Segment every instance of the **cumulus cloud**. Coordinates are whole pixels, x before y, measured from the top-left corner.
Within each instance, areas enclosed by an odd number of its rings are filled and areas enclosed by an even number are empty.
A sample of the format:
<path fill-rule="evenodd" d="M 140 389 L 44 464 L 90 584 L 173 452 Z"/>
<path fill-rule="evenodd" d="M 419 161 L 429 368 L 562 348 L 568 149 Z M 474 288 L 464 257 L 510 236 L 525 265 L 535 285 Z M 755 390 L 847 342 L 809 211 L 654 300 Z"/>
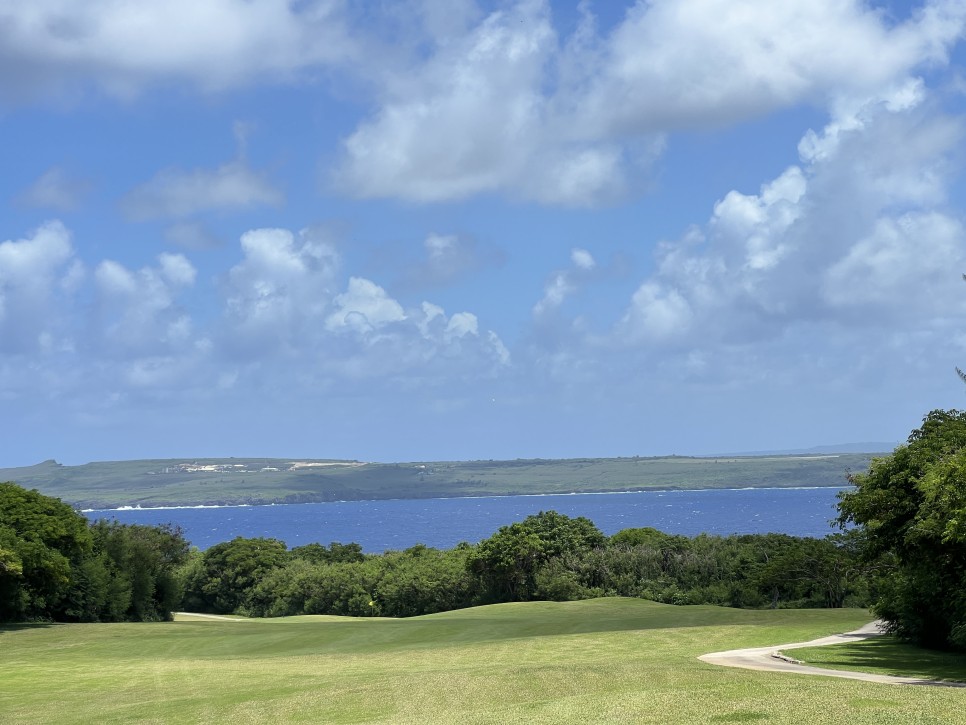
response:
<path fill-rule="evenodd" d="M 571 269 L 559 270 L 553 273 L 544 286 L 543 296 L 534 306 L 532 312 L 536 318 L 542 318 L 555 311 L 564 303 L 565 299 L 577 291 L 580 285 L 588 280 L 591 272 L 596 269 L 597 265 L 595 260 L 588 250 L 576 248 L 571 251 L 570 257 L 572 265 Z"/>
<path fill-rule="evenodd" d="M 635 5 L 610 36 L 597 49 L 601 71 L 594 74 L 582 106 L 584 122 L 629 132 L 716 125 L 757 115 L 805 101 L 825 106 L 851 97 L 865 97 L 904 80 L 915 69 L 946 62 L 949 48 L 962 34 L 966 9 L 961 2 L 932 2 L 894 26 L 884 13 L 861 2 L 794 0 L 763 6 L 725 0 L 659 0 Z"/>
<path fill-rule="evenodd" d="M 591 206 L 610 203 L 647 184 L 651 166 L 677 130 L 724 125 L 806 103 L 833 110 L 892 88 L 915 94 L 916 75 L 947 63 L 951 47 L 962 36 L 966 9 L 959 0 L 930 1 L 896 23 L 887 13 L 859 0 L 787 0 L 769 5 L 723 0 L 657 0 L 635 3 L 613 27 L 601 32 L 587 3 L 580 6 L 581 19 L 571 32 L 561 31 L 547 0 L 515 0 L 490 11 L 477 3 L 440 4 L 414 0 L 399 8 L 354 9 L 344 1 L 216 0 L 201 5 L 188 0 L 137 8 L 107 0 L 72 5 L 61 0 L 41 0 L 0 10 L 0 97 L 93 87 L 128 96 L 154 84 L 187 82 L 204 91 L 231 89 L 262 81 L 283 82 L 336 72 L 370 95 L 375 111 L 343 139 L 341 159 L 331 173 L 332 188 L 355 196 L 438 203 L 488 193 L 549 204 Z M 168 171 L 128 199 L 134 217 L 187 216 L 199 205 L 219 207 L 279 203 L 280 195 L 261 177 L 237 163 L 214 171 Z M 202 193 L 195 205 L 191 188 Z"/>
<path fill-rule="evenodd" d="M 60 167 L 53 167 L 45 172 L 16 199 L 18 203 L 25 206 L 47 209 L 63 212 L 73 211 L 79 207 L 84 197 L 91 190 L 91 184 L 88 180 L 72 177 L 67 171 Z"/>
<path fill-rule="evenodd" d="M 497 190 L 531 164 L 535 141 L 539 132 L 542 101 L 539 91 L 546 65 L 554 51 L 555 37 L 546 8 L 539 2 L 525 2 L 491 14 L 466 34 L 437 47 L 435 54 L 424 64 L 392 79 L 385 90 L 386 100 L 377 117 L 362 124 L 345 142 L 346 161 L 337 175 L 337 184 L 347 184 L 357 195 L 367 197 L 398 196 L 417 201 L 437 201 Z"/>
<path fill-rule="evenodd" d="M 107 353 L 123 357 L 144 358 L 160 355 L 194 344 L 192 318 L 178 301 L 179 294 L 194 285 L 197 271 L 187 258 L 179 254 L 162 253 L 157 259 L 157 266 L 131 270 L 113 260 L 105 260 L 96 267 L 93 275 L 97 293 L 99 318 L 98 342 Z"/>
<path fill-rule="evenodd" d="M 330 241 L 310 231 L 303 231 L 297 235 L 286 229 L 260 229 L 247 232 L 240 238 L 243 260 L 229 271 L 225 292 L 227 322 L 233 343 L 249 349 L 252 354 L 267 353 L 279 346 L 296 346 L 308 343 L 315 335 L 315 325 L 324 316 L 333 296 L 341 261 L 338 252 Z"/>
<path fill-rule="evenodd" d="M 966 235 L 961 221 L 944 209 L 945 195 L 954 171 L 952 156 L 964 134 L 961 122 L 913 105 L 891 103 L 889 97 L 872 99 L 845 119 L 835 119 L 820 133 L 807 133 L 802 145 L 802 166 L 791 167 L 752 195 L 732 190 L 716 204 L 708 224 L 691 230 L 677 242 L 663 244 L 657 251 L 657 272 L 639 286 L 614 332 L 625 343 L 635 345 L 674 344 L 689 349 L 776 339 L 808 326 L 843 327 L 859 331 L 890 329 L 890 336 L 903 335 L 924 325 L 947 325 L 966 310 L 959 269 L 966 269 Z"/>
<path fill-rule="evenodd" d="M 22 240 L 0 243 L 0 399 L 25 400 L 36 391 L 77 402 L 79 415 L 96 416 L 154 401 L 240 400 L 250 394 L 290 396 L 295 389 L 310 395 L 338 389 L 342 395 L 371 394 L 378 389 L 441 390 L 443 395 L 457 394 L 473 381 L 492 377 L 511 364 L 510 353 L 495 331 L 485 328 L 476 314 L 463 310 L 451 314 L 429 301 L 407 307 L 372 279 L 343 274 L 341 258 L 331 240 L 317 230 L 255 229 L 240 239 L 241 258 L 220 280 L 222 315 L 198 314 L 198 301 L 212 291 L 200 286 L 197 267 L 183 254 L 164 253 L 140 268 L 109 259 L 98 262 L 88 274 L 75 258 L 68 231 L 60 222 L 51 222 Z"/>
<path fill-rule="evenodd" d="M 284 197 L 264 176 L 252 170 L 242 161 L 234 161 L 213 169 L 201 169 L 185 170 L 174 168 L 163 170 L 147 182 L 131 191 L 121 202 L 121 208 L 128 217 L 135 220 L 163 219 L 170 218 L 179 219 L 207 211 L 233 210 L 265 205 L 276 206 L 282 203 Z"/>
<path fill-rule="evenodd" d="M 509 353 L 495 332 L 481 329 L 477 316 L 465 310 L 448 316 L 443 308 L 428 301 L 408 308 L 375 281 L 352 274 L 343 282 L 341 257 L 332 242 L 318 231 L 309 230 L 296 234 L 280 228 L 248 231 L 240 240 L 244 259 L 230 270 L 225 285 L 225 329 L 219 339 L 220 352 L 228 362 L 257 363 L 271 360 L 310 386 L 330 385 L 339 380 L 381 382 L 407 380 L 407 385 L 440 384 L 450 379 L 487 374 L 510 363 Z"/>
<path fill-rule="evenodd" d="M 601 35 L 587 5 L 582 6 L 583 20 L 569 37 L 559 37 L 547 2 L 524 0 L 494 11 L 431 45 L 431 52 L 383 79 L 380 109 L 344 140 L 344 158 L 334 177 L 338 187 L 360 197 L 395 197 L 417 202 L 437 202 L 493 192 L 554 205 L 589 206 L 613 201 L 646 178 L 647 169 L 663 150 L 670 132 L 687 128 L 719 126 L 805 103 L 827 108 L 844 121 L 842 109 L 891 91 L 894 103 L 915 103 L 917 72 L 947 62 L 949 49 L 962 35 L 966 10 L 961 2 L 931 2 L 900 23 L 891 23 L 885 14 L 860 2 L 790 0 L 767 7 L 723 0 L 661 0 L 635 4 L 610 33 Z"/>
<path fill-rule="evenodd" d="M 334 310 L 326 319 L 326 327 L 331 330 L 347 328 L 362 332 L 374 331 L 390 323 L 405 320 L 406 316 L 398 302 L 388 296 L 383 288 L 369 280 L 363 278 L 351 277 L 346 291 L 336 296 L 333 301 Z"/>
<path fill-rule="evenodd" d="M 315 68 L 324 68 L 357 57 L 356 43 L 346 29 L 345 3 L 340 0 L 313 0 L 297 3 L 280 0 L 211 0 L 201 3 L 190 0 L 173 0 L 163 3 L 120 3 L 113 0 L 92 0 L 80 4 L 61 0 L 38 0 L 28 3 L 5 3 L 0 12 L 0 97 L 24 98 L 47 92 L 70 92 L 93 86 L 114 95 L 128 97 L 153 84 L 189 82 L 205 90 L 223 90 L 266 79 L 287 80 Z"/>
<path fill-rule="evenodd" d="M 955 271 L 966 267 L 966 232 L 961 221 L 936 211 L 918 211 L 891 218 L 880 218 L 867 235 L 856 242 L 824 272 L 821 281 L 820 297 L 834 310 L 842 310 L 865 319 L 876 319 L 886 312 L 887 319 L 876 321 L 894 324 L 917 325 L 928 319 L 931 325 L 950 317 L 956 318 L 965 308 L 959 301 L 963 291 Z"/>
<path fill-rule="evenodd" d="M 16 241 L 8 240 L 0 243 L 0 352 L 9 353 L 41 352 L 69 342 L 60 338 L 60 328 L 70 297 L 83 275 L 83 267 L 75 260 L 70 234 L 60 222 L 50 222 L 41 226 L 30 236 Z"/>

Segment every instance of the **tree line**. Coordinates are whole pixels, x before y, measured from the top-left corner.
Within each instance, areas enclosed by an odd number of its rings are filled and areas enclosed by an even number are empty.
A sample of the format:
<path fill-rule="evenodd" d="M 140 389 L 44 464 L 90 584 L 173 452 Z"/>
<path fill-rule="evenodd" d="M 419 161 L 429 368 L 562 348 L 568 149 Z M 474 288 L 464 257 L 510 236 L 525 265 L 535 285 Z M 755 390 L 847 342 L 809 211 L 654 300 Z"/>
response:
<path fill-rule="evenodd" d="M 198 552 L 174 527 L 128 525 L 103 521 L 92 523 L 65 503 L 10 483 L 0 484 L 0 621 L 137 621 L 167 619 L 177 607 L 202 612 L 264 616 L 311 614 L 405 617 L 498 602 L 577 599 L 621 595 L 674 604 L 712 604 L 736 607 L 870 607 L 901 638 L 932 647 L 966 651 L 966 412 L 933 410 L 892 455 L 874 460 L 869 470 L 849 477 L 854 487 L 840 495 L 839 522 L 847 531 L 820 539 L 794 537 L 780 534 L 684 537 L 638 527 L 606 536 L 589 520 L 547 511 L 503 527 L 483 541 L 443 550 L 421 546 L 369 555 L 357 544 L 312 544 L 289 549 L 281 540 L 262 538 L 237 538 Z"/>
<path fill-rule="evenodd" d="M 167 619 L 173 610 L 258 616 L 321 614 L 406 617 L 498 602 L 577 599 L 621 595 L 677 604 L 715 604 L 740 607 L 822 607 L 863 606 L 868 602 L 867 567 L 858 561 L 854 534 L 836 535 L 820 540 L 778 535 L 676 537 L 650 528 L 626 529 L 608 538 L 589 519 L 546 511 L 509 525 L 475 545 L 463 543 L 447 551 L 419 545 L 400 551 L 366 555 L 358 544 L 311 544 L 288 549 L 281 540 L 239 537 L 202 551 L 191 549 L 180 530 L 169 526 L 148 526 L 89 520 L 59 500 L 6 482 L 0 485 L 0 621 L 145 621 Z"/>
<path fill-rule="evenodd" d="M 505 527 L 476 545 L 460 544 L 448 551 L 419 545 L 403 550 L 368 556 L 356 545 L 309 545 L 288 550 L 280 540 L 238 538 L 193 554 L 183 571 L 184 606 L 191 611 L 258 616 L 313 614 L 408 617 L 491 603 L 539 600 L 571 600 L 607 596 L 632 596 L 673 604 L 713 604 L 737 607 L 823 607 L 868 606 L 869 598 L 868 576 L 870 567 L 859 560 L 856 534 L 838 534 L 820 540 L 779 534 L 687 537 L 665 534 L 651 528 L 626 529 L 608 538 L 588 519 L 546 511 Z"/>

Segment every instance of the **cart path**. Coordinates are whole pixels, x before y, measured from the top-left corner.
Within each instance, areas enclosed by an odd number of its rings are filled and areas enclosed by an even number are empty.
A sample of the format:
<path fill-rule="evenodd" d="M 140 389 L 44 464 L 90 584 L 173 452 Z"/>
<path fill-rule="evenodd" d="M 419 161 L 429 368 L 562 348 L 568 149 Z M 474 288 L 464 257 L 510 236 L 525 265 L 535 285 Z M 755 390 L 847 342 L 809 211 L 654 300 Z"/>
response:
<path fill-rule="evenodd" d="M 248 622 L 253 621 L 249 618 L 234 616 L 227 616 L 203 613 L 185 612 L 174 612 L 173 614 L 177 616 L 196 617 L 206 619 L 241 622 Z"/>
<path fill-rule="evenodd" d="M 905 677 L 846 670 L 827 669 L 803 664 L 781 654 L 780 650 L 831 645 L 858 641 L 881 635 L 883 631 L 881 622 L 875 621 L 851 632 L 829 636 L 805 642 L 789 643 L 763 647 L 739 649 L 702 655 L 697 659 L 710 664 L 754 670 L 816 675 L 881 683 L 955 687 L 966 687 L 966 683 L 941 681 L 910 677 Z"/>

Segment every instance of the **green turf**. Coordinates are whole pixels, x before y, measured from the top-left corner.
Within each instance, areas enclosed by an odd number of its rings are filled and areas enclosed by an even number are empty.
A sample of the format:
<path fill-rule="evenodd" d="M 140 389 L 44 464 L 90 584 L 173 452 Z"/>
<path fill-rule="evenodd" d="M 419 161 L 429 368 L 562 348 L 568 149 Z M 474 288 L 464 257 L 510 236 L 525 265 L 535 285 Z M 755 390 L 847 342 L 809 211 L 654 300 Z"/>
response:
<path fill-rule="evenodd" d="M 185 459 L 102 462 L 68 467 L 49 461 L 30 467 L 0 469 L 0 482 L 9 480 L 84 508 L 107 508 L 130 504 L 143 506 L 327 501 L 612 491 L 652 489 L 693 489 L 798 486 L 844 486 L 848 471 L 867 470 L 872 456 L 863 453 L 822 456 L 782 456 L 701 458 L 679 457 L 440 462 L 387 464 L 326 461 L 301 461 L 297 466 L 289 459 Z M 224 470 L 200 470 L 206 465 Z"/>
<path fill-rule="evenodd" d="M 236 724 L 275 722 L 530 723 L 902 723 L 952 723 L 966 711 L 966 691 L 941 688 L 913 688 L 716 667 L 696 660 L 699 653 L 803 640 L 856 628 L 870 619 L 859 610 L 749 611 L 708 607 L 676 607 L 627 598 L 574 602 L 500 605 L 403 620 L 308 617 L 249 621 L 187 620 L 158 624 L 22 626 L 0 629 L 0 723 L 222 722 Z"/>
<path fill-rule="evenodd" d="M 966 682 L 966 655 L 925 649 L 901 642 L 892 637 L 883 636 L 861 641 L 825 647 L 792 649 L 783 652 L 798 660 L 821 667 L 872 672 L 882 674 L 907 676 L 928 679 Z"/>

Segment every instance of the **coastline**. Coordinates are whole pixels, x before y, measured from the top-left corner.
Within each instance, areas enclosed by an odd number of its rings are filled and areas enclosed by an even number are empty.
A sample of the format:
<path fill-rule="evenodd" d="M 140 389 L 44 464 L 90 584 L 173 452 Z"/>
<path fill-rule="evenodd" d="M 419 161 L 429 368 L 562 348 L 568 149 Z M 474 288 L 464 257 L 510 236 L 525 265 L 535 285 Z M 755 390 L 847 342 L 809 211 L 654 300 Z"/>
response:
<path fill-rule="evenodd" d="M 570 496 L 597 496 L 639 494 L 676 494 L 721 491 L 816 490 L 829 489 L 849 489 L 851 485 L 801 486 L 772 486 L 765 486 L 682 488 L 654 488 L 590 491 L 573 491 L 542 493 L 512 493 L 485 495 L 464 495 L 456 494 L 449 496 L 358 498 L 288 502 L 280 501 L 270 501 L 233 504 L 232 503 L 170 504 L 153 506 L 129 505 L 109 507 L 78 508 L 81 513 L 103 513 L 139 511 L 246 508 L 277 506 L 293 506 L 311 504 L 338 504 L 367 502 L 460 500 L 516 498 L 528 498 Z"/>

